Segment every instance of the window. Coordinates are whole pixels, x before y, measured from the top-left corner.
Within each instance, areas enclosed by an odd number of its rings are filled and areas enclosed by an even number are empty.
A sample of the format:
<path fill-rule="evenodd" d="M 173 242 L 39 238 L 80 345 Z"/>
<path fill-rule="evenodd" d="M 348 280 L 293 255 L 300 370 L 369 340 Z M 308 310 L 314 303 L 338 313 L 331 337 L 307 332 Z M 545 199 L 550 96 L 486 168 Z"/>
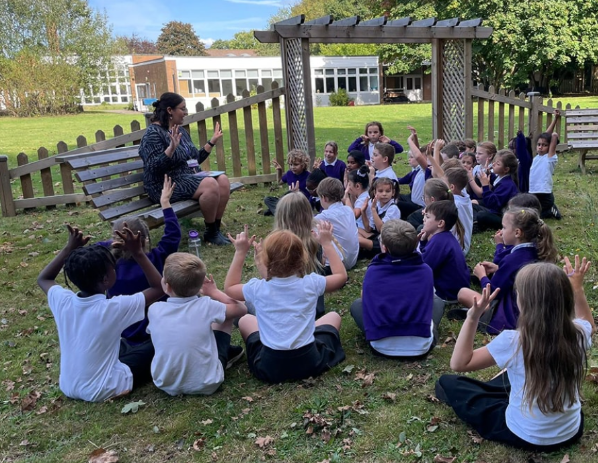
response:
<path fill-rule="evenodd" d="M 326 93 L 330 93 L 335 92 L 335 78 L 333 77 L 326 77 Z"/>
<path fill-rule="evenodd" d="M 110 88 L 110 92 L 112 95 L 116 95 L 117 93 L 117 89 L 116 85 L 111 85 Z"/>
<path fill-rule="evenodd" d="M 317 76 L 322 76 L 324 71 L 322 70 L 324 69 L 314 69 L 314 75 Z"/>
<path fill-rule="evenodd" d="M 379 87 L 378 80 L 378 76 L 376 75 L 374 76 L 370 76 L 370 91 L 378 91 L 378 85 Z"/>
<path fill-rule="evenodd" d="M 324 79 L 320 77 L 315 79 L 315 89 L 316 93 L 325 93 L 324 84 Z"/>
<path fill-rule="evenodd" d="M 193 93 L 197 96 L 206 96 L 205 87 L 205 82 L 203 78 L 201 79 L 195 79 L 192 81 Z"/>
<path fill-rule="evenodd" d="M 348 91 L 351 92 L 357 92 L 357 80 L 355 76 L 350 76 L 348 79 Z"/>
<path fill-rule="evenodd" d="M 235 93 L 237 96 L 241 96 L 243 91 L 247 89 L 246 71 L 242 70 L 236 70 L 235 73 Z"/>
<path fill-rule="evenodd" d="M 346 69 L 337 69 L 337 74 L 340 75 L 346 75 Z"/>
<path fill-rule="evenodd" d="M 128 97 L 126 96 L 121 96 L 121 100 L 123 103 L 127 103 L 128 101 Z"/>
<path fill-rule="evenodd" d="M 367 74 L 366 76 L 360 76 L 359 79 L 359 87 L 361 92 L 369 91 L 368 80 Z"/>
<path fill-rule="evenodd" d="M 422 87 L 421 78 L 419 77 L 415 77 L 414 80 L 414 88 L 417 89 L 421 89 Z"/>
<path fill-rule="evenodd" d="M 220 96 L 221 94 L 220 83 L 219 79 L 209 79 L 208 82 L 208 86 L 209 96 L 211 97 Z M 209 71 L 208 74 L 209 76 Z"/>
<path fill-rule="evenodd" d="M 185 80 L 179 79 L 179 91 L 182 97 L 190 97 L 192 96 L 192 92 L 191 81 L 189 80 Z"/>
<path fill-rule="evenodd" d="M 248 90 L 251 91 L 254 89 L 256 89 L 256 91 L 259 84 L 259 82 L 257 78 L 251 78 L 249 79 L 248 80 Z"/>
<path fill-rule="evenodd" d="M 347 81 L 346 77 L 339 76 L 338 79 L 338 90 L 343 89 L 347 90 Z"/>
<path fill-rule="evenodd" d="M 266 91 L 271 90 L 272 88 L 272 78 L 268 78 L 262 78 L 262 85 Z"/>
<path fill-rule="evenodd" d="M 233 88 L 232 79 L 222 79 L 222 92 L 223 96 L 226 96 L 233 93 Z"/>
<path fill-rule="evenodd" d="M 117 97 L 119 96 L 114 95 L 116 96 L 112 96 L 111 98 L 111 102 L 116 103 L 118 103 L 119 98 Z"/>
<path fill-rule="evenodd" d="M 261 73 L 262 73 L 262 77 L 272 77 L 272 71 L 270 70 L 262 70 Z"/>
<path fill-rule="evenodd" d="M 179 71 L 179 78 L 186 79 L 188 79 L 192 76 L 191 75 L 190 71 Z"/>
<path fill-rule="evenodd" d="M 413 78 L 411 77 L 407 77 L 406 80 L 406 90 L 413 90 Z"/>
<path fill-rule="evenodd" d="M 368 74 L 368 69 L 366 68 L 360 68 L 359 70 L 359 74 Z"/>
<path fill-rule="evenodd" d="M 121 84 L 120 87 L 120 94 L 123 95 L 127 95 L 127 85 Z"/>
<path fill-rule="evenodd" d="M 248 70 L 247 73 L 247 77 L 252 78 L 257 78 L 259 77 L 258 70 L 256 69 L 252 70 Z"/>
<path fill-rule="evenodd" d="M 204 71 L 202 70 L 194 70 L 192 71 L 191 72 L 191 77 L 194 79 L 204 79 Z"/>
<path fill-rule="evenodd" d="M 326 75 L 334 75 L 334 69 L 326 69 L 325 72 Z"/>

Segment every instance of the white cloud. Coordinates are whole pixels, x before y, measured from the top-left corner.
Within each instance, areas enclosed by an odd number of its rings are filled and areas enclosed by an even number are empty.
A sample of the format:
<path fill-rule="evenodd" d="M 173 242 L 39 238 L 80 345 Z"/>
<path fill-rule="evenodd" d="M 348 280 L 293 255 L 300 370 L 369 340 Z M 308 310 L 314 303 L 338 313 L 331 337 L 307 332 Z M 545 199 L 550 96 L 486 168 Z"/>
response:
<path fill-rule="evenodd" d="M 228 30 L 237 32 L 244 30 L 265 28 L 265 19 L 262 17 L 252 17 L 235 20 L 229 20 L 217 21 L 201 22 L 193 24 L 195 31 L 199 33 L 204 33 L 208 31 L 217 31 Z"/>
<path fill-rule="evenodd" d="M 200 37 L 200 41 L 204 44 L 206 48 L 210 48 L 213 43 L 214 43 L 215 39 L 212 38 L 202 39 Z"/>

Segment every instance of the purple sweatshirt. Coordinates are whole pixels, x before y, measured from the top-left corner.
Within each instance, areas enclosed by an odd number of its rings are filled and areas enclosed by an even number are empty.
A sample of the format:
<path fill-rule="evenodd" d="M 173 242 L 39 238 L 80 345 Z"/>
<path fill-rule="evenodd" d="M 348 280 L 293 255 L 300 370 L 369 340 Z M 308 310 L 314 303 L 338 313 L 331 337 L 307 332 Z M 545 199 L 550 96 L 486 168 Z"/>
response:
<path fill-rule="evenodd" d="M 364 155 L 366 160 L 370 160 L 369 149 L 369 142 L 365 144 L 361 137 L 358 137 L 349 147 L 347 151 L 350 152 L 354 150 L 360 150 Z M 399 153 L 403 152 L 403 148 L 400 144 L 393 140 L 388 141 L 395 149 L 395 153 Z"/>
<path fill-rule="evenodd" d="M 432 310 L 434 293 L 433 288 L 434 283 L 432 271 L 428 265 L 424 263 L 420 254 L 416 252 L 397 258 L 386 253 L 376 255 L 368 267 L 364 278 L 362 299 L 363 309 L 363 319 L 366 337 L 367 341 L 372 341 L 394 336 L 414 336 L 429 338 L 432 319 Z"/>
<path fill-rule="evenodd" d="M 344 177 L 346 168 L 346 164 L 341 160 L 337 158 L 335 161 L 334 165 L 330 164 L 326 165 L 326 161 L 322 161 L 321 166 L 320 164 L 320 169 L 324 171 L 328 177 L 336 178 L 342 182 L 344 182 Z"/>
<path fill-rule="evenodd" d="M 511 198 L 519 193 L 517 186 L 510 176 L 504 176 L 495 187 L 491 189 L 489 185 L 481 187 L 483 191 L 482 196 L 484 206 L 492 212 L 496 214 L 502 214 L 502 209 L 506 206 Z"/>
<path fill-rule="evenodd" d="M 497 334 L 506 329 L 516 329 L 519 312 L 516 293 L 514 286 L 516 276 L 519 270 L 526 265 L 538 261 L 538 254 L 535 246 L 518 248 L 513 251 L 502 259 L 498 269 L 491 279 L 483 277 L 480 281 L 483 288 L 490 283 L 492 292 L 497 288 L 501 288 L 495 301 L 496 305 L 493 316 L 487 328 L 488 334 Z"/>
<path fill-rule="evenodd" d="M 283 183 L 287 183 L 290 187 L 293 183 L 299 182 L 299 190 L 305 195 L 308 200 L 310 200 L 311 196 L 306 187 L 306 181 L 309 176 L 310 172 L 305 170 L 299 175 L 294 174 L 290 169 L 282 176 L 281 180 Z"/>
<path fill-rule="evenodd" d="M 522 132 L 518 132 L 516 139 L 516 148 L 515 152 L 516 156 L 519 161 L 518 172 L 519 188 L 520 192 L 525 193 L 529 192 L 529 177 L 533 158 L 532 153 L 529 152 L 526 137 Z"/>
<path fill-rule="evenodd" d="M 432 269 L 434 277 L 434 285 L 437 295 L 444 300 L 457 300 L 458 293 L 461 288 L 470 286 L 470 273 L 462 250 L 458 241 L 450 231 L 444 231 L 432 236 L 429 240 L 420 242 L 420 250 L 424 262 Z"/>
<path fill-rule="evenodd" d="M 116 281 L 113 287 L 108 291 L 107 296 L 109 298 L 120 295 L 132 295 L 149 288 L 149 284 L 142 270 L 136 262 L 132 259 L 118 259 L 116 266 Z M 163 273 L 164 262 L 169 255 L 177 251 L 181 240 L 181 229 L 177 218 L 172 208 L 168 208 L 163 211 L 164 215 L 164 234 L 157 246 L 150 250 L 147 256 L 152 263 L 161 274 Z M 150 337 L 146 332 L 148 322 L 147 317 L 144 320 L 132 325 L 122 332 L 122 336 L 133 344 L 142 342 Z M 110 248 L 113 240 L 98 242 L 97 244 Z"/>

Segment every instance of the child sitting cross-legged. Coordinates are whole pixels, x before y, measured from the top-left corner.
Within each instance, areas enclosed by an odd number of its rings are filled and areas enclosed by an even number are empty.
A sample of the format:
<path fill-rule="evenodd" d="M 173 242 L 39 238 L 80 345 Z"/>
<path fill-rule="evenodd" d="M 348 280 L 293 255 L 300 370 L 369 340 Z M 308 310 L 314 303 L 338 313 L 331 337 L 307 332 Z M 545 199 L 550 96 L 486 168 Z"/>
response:
<path fill-rule="evenodd" d="M 217 288 L 212 276 L 206 277 L 206 265 L 198 257 L 188 253 L 174 253 L 166 259 L 162 281 L 163 290 L 169 297 L 166 302 L 155 302 L 150 308 L 148 314 L 149 322 L 148 331 L 152 336 L 155 349 L 155 353 L 152 363 L 152 376 L 156 386 L 171 395 L 186 394 L 213 394 L 224 380 L 224 371 L 243 355 L 243 348 L 230 345 L 233 320 L 247 314 L 244 304 L 232 299 Z"/>
<path fill-rule="evenodd" d="M 460 289 L 470 285 L 470 274 L 460 244 L 450 230 L 456 225 L 459 234 L 463 235 L 463 228 L 458 218 L 458 211 L 454 202 L 449 200 L 434 201 L 425 207 L 423 230 L 419 235 L 420 240 L 419 249 L 425 263 L 429 265 L 434 275 L 434 284 L 436 296 L 445 301 L 456 301 Z"/>
<path fill-rule="evenodd" d="M 67 225 L 69 236 L 68 245 L 41 271 L 37 283 L 48 296 L 48 302 L 57 326 L 61 354 L 59 387 L 67 397 L 93 402 L 100 402 L 128 393 L 135 387 L 150 379 L 150 366 L 154 351 L 151 339 L 133 347 L 121 339 L 121 331 L 144 318 L 146 304 L 150 304 L 162 297 L 161 276 L 143 251 L 140 233 L 135 235 L 127 227 L 116 232 L 125 250 L 136 261 L 148 280 L 149 288 L 130 296 L 116 296 L 108 300 L 105 293 L 116 283 L 116 261 L 108 249 L 102 246 L 84 246 L 90 240 L 78 229 Z M 66 278 L 80 289 L 77 293 L 59 286 L 55 280 L 63 266 Z"/>
<path fill-rule="evenodd" d="M 417 357 L 427 354 L 434 346 L 437 339 L 437 328 L 443 313 L 444 304 L 441 300 L 435 306 L 433 273 L 417 251 L 418 237 L 415 228 L 407 222 L 400 220 L 390 220 L 383 225 L 381 235 L 381 245 L 382 253 L 375 256 L 366 271 L 363 283 L 362 299 L 355 300 L 351 307 L 351 315 L 369 343 L 375 354 L 390 357 Z"/>
<path fill-rule="evenodd" d="M 329 259 L 332 275 L 326 276 L 306 272 L 308 257 L 301 239 L 289 230 L 279 230 L 271 232 L 262 243 L 255 243 L 255 236 L 249 238 L 247 229 L 232 240 L 235 247 L 235 254 L 225 281 L 225 292 L 235 299 L 251 302 L 256 309 L 256 316 L 248 314 L 239 320 L 239 328 L 246 345 L 249 370 L 259 379 L 271 383 L 277 383 L 289 380 L 297 380 L 318 376 L 344 360 L 345 354 L 341 345 L 339 332 L 342 318 L 335 312 L 329 312 L 315 322 L 316 303 L 319 296 L 339 289 L 345 284 L 347 277 L 345 268 L 332 243 L 332 224 L 322 221 L 318 226 L 317 238 Z M 243 265 L 247 254 L 253 243 L 255 248 L 255 261 L 262 279 L 254 278 L 245 284 L 241 283 Z"/>

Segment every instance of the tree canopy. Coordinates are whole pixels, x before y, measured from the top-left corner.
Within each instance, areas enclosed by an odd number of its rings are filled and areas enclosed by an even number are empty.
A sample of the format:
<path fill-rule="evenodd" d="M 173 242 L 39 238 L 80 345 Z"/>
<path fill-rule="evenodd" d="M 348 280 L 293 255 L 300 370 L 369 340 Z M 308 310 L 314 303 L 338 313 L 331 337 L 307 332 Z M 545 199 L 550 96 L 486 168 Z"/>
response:
<path fill-rule="evenodd" d="M 117 36 L 116 40 L 118 49 L 122 51 L 125 54 L 159 54 L 156 43 L 146 38 L 142 38 L 135 34 L 130 35 L 132 36 Z"/>
<path fill-rule="evenodd" d="M 93 11 L 85 0 L 0 0 L 0 22 L 3 26 L 0 30 L 0 91 L 6 110 L 15 115 L 29 115 L 75 111 L 81 89 L 98 88 L 101 83 L 110 64 L 114 43 L 105 15 Z"/>
<path fill-rule="evenodd" d="M 206 55 L 204 44 L 200 41 L 199 37 L 195 32 L 191 24 L 177 21 L 171 21 L 164 25 L 158 38 L 156 44 L 159 52 L 166 55 L 191 56 L 201 56 Z"/>

